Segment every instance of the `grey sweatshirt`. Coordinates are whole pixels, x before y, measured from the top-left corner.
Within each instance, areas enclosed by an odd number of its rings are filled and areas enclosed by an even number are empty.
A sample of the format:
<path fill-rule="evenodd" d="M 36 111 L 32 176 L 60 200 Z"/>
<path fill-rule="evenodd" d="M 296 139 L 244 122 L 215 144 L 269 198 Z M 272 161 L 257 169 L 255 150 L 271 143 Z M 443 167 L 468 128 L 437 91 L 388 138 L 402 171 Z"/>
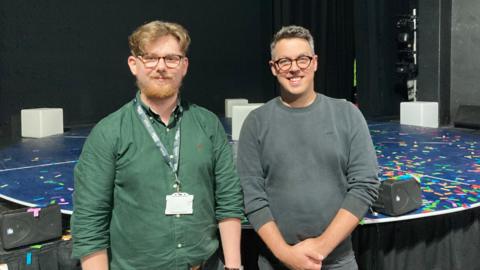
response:
<path fill-rule="evenodd" d="M 378 166 L 375 152 L 366 122 L 361 113 L 354 105 L 347 101 L 330 98 L 318 93 L 316 99 L 310 106 L 303 108 L 290 108 L 283 105 L 279 98 L 275 98 L 249 114 L 242 127 L 238 148 L 237 164 L 244 192 L 245 210 L 250 223 L 256 231 L 267 222 L 274 220 L 288 244 L 295 244 L 305 239 L 321 235 L 341 207 L 361 219 L 378 195 Z M 352 250 L 351 242 L 348 237 L 327 257 L 328 261 L 344 255 Z"/>

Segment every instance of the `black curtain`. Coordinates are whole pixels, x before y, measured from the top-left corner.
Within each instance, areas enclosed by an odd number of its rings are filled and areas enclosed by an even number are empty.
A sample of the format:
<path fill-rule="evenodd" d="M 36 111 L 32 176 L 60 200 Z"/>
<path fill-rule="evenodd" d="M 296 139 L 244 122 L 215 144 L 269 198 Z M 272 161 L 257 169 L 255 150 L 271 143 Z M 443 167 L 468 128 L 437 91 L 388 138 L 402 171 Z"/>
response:
<path fill-rule="evenodd" d="M 319 57 L 319 64 L 315 79 L 315 90 L 332 97 L 341 98 L 352 100 L 353 96 L 353 63 L 354 59 L 353 10 L 353 0 L 327 0 L 323 1 L 307 0 L 279 0 L 273 2 L 273 34 L 283 26 L 293 24 L 302 26 L 310 30 L 314 38 L 315 46 L 315 51 Z"/>
<path fill-rule="evenodd" d="M 74 1 L 46 0 L 39 2 L 24 0 L 10 1 L 0 1 L 0 135 L 11 133 L 20 134 L 20 110 L 24 108 L 59 107 L 64 109 L 64 123 L 66 127 L 95 123 L 102 118 L 132 99 L 136 90 L 135 79 L 130 73 L 126 60 L 129 54 L 127 37 L 139 25 L 151 20 L 162 20 L 178 22 L 189 30 L 192 40 L 188 55 L 190 61 L 189 69 L 182 88 L 182 97 L 219 114 L 224 113 L 224 98 L 246 98 L 253 102 L 262 102 L 274 96 L 274 79 L 268 67 L 269 52 L 268 45 L 272 30 L 272 0 L 255 0 L 233 1 L 214 0 L 140 1 L 134 5 L 127 1 Z"/>
<path fill-rule="evenodd" d="M 425 270 L 429 269 L 442 270 L 480 270 L 480 264 L 478 257 L 480 253 L 480 208 L 467 209 L 456 213 L 450 213 L 437 216 L 420 218 L 411 220 L 376 224 L 362 225 L 356 228 L 352 236 L 353 243 L 359 269 L 364 270 L 407 270 L 414 269 Z"/>
<path fill-rule="evenodd" d="M 400 15 L 410 13 L 411 9 L 417 5 L 415 0 L 381 0 L 365 1 L 343 0 L 280 0 L 272 2 L 273 12 L 273 33 L 279 30 L 281 26 L 292 24 L 300 25 L 309 29 L 314 37 L 316 52 L 319 56 L 319 67 L 316 75 L 315 86 L 317 91 L 333 97 L 344 98 L 356 102 L 366 117 L 372 119 L 387 119 L 398 118 L 400 102 L 406 100 L 406 91 L 404 84 L 399 75 L 395 73 L 395 65 L 397 61 L 397 34 L 396 23 Z M 353 63 L 356 58 L 357 66 L 357 94 L 354 98 L 353 81 Z"/>
<path fill-rule="evenodd" d="M 406 90 L 403 82 L 395 71 L 395 65 L 397 61 L 397 32 L 396 23 L 400 15 L 409 13 L 415 1 L 403 0 L 374 0 L 372 1 L 354 1 L 354 7 L 355 29 L 355 50 L 357 62 L 357 79 L 358 103 L 361 110 L 367 118 L 381 119 L 384 118 L 398 118 L 399 112 L 400 102 L 406 100 Z"/>

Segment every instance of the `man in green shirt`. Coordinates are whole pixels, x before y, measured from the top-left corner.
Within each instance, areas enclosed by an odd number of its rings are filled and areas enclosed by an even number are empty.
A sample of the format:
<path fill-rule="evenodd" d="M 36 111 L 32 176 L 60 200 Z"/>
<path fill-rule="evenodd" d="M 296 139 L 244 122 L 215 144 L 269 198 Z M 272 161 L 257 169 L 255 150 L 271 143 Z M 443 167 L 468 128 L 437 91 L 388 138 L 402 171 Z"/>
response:
<path fill-rule="evenodd" d="M 72 218 L 73 256 L 81 258 L 83 270 L 120 269 L 124 270 L 133 269 L 216 269 L 220 264 L 216 255 L 219 244 L 217 237 L 217 224 L 220 232 L 226 269 L 240 269 L 240 220 L 243 214 L 243 205 L 241 188 L 234 168 L 231 149 L 222 126 L 217 117 L 206 109 L 180 100 L 179 91 L 183 77 L 187 72 L 189 62 L 186 54 L 190 41 L 187 31 L 180 25 L 173 23 L 154 21 L 137 28 L 129 38 L 131 54 L 128 59 L 129 68 L 136 78 L 139 91 L 133 100 L 99 122 L 89 135 L 75 170 L 74 212 Z"/>

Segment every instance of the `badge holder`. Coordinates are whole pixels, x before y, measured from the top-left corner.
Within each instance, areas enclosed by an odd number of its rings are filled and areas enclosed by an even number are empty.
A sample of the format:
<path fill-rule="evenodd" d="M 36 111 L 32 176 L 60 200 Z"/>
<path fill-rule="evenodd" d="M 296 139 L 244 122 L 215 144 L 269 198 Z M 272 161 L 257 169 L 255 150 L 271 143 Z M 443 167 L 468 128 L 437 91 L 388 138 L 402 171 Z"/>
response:
<path fill-rule="evenodd" d="M 166 215 L 187 214 L 193 214 L 193 200 L 194 196 L 187 193 L 181 192 L 176 192 L 174 193 L 166 196 L 166 206 L 165 213 Z"/>

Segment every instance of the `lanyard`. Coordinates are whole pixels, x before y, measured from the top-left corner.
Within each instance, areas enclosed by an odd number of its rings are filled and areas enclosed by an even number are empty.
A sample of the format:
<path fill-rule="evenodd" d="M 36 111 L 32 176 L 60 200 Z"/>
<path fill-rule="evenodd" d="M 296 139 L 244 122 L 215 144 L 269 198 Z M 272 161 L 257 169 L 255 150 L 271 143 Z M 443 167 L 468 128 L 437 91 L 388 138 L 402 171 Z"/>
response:
<path fill-rule="evenodd" d="M 180 190 L 180 182 L 178 178 L 179 149 L 180 147 L 180 126 L 178 121 L 178 127 L 176 131 L 175 136 L 173 148 L 173 154 L 170 156 L 166 148 L 155 131 L 149 119 L 140 105 L 135 98 L 134 102 L 136 106 L 136 111 L 139 116 L 141 121 L 153 140 L 156 145 L 159 149 L 165 162 L 166 162 L 173 172 L 175 176 L 175 182 L 178 193 Z"/>

